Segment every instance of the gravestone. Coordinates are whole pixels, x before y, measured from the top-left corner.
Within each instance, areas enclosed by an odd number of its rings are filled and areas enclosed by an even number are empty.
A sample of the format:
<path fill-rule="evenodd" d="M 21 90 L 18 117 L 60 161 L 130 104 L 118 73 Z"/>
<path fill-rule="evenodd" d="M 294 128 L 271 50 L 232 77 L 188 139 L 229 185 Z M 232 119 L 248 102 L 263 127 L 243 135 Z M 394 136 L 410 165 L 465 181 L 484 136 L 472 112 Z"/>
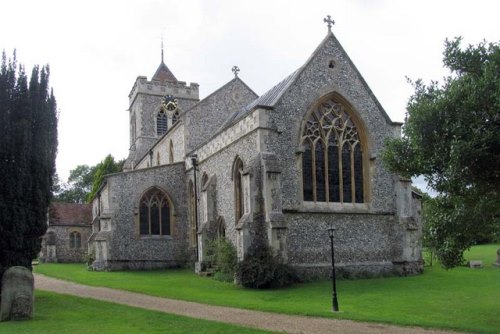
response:
<path fill-rule="evenodd" d="M 478 260 L 474 261 L 469 261 L 469 264 L 470 268 L 482 268 L 483 266 L 483 265 L 482 261 Z"/>
<path fill-rule="evenodd" d="M 493 265 L 493 266 L 500 267 L 500 248 L 498 249 L 497 250 L 497 257 L 496 261 Z"/>
<path fill-rule="evenodd" d="M 10 268 L 3 274 L 1 289 L 2 294 L 0 308 L 0 321 L 15 320 L 25 320 L 33 318 L 34 300 L 34 279 L 30 270 L 24 267 L 19 266 L 15 266 Z"/>

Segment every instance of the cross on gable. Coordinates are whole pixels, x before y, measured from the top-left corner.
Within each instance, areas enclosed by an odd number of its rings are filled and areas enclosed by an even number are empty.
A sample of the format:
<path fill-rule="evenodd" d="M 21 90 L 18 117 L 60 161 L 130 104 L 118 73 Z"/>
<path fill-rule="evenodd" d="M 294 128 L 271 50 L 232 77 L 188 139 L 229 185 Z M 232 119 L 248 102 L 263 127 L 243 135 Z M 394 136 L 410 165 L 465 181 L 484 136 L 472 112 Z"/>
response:
<path fill-rule="evenodd" d="M 238 66 L 233 66 L 232 69 L 233 74 L 234 72 L 235 77 L 238 77 L 238 73 L 240 70 Z"/>
<path fill-rule="evenodd" d="M 325 18 L 324 17 L 324 22 L 328 24 L 327 25 L 330 32 L 331 30 L 331 28 L 333 24 L 335 24 L 334 20 L 332 20 L 330 15 L 326 15 L 328 16 Z"/>

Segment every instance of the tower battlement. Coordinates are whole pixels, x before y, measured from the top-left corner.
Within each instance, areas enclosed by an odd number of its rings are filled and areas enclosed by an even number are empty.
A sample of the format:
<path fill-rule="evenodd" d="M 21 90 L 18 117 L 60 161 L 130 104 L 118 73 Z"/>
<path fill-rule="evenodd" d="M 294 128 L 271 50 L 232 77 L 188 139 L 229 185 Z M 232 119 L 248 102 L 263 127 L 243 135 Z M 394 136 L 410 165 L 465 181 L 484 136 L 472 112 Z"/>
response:
<path fill-rule="evenodd" d="M 189 85 L 184 81 L 175 81 L 177 82 L 154 80 L 148 81 L 146 76 L 138 76 L 133 86 L 129 95 L 129 104 L 131 106 L 137 95 L 141 93 L 144 94 L 161 96 L 168 95 L 172 95 L 179 98 L 198 100 L 199 98 L 199 84 L 195 83 L 190 83 Z"/>

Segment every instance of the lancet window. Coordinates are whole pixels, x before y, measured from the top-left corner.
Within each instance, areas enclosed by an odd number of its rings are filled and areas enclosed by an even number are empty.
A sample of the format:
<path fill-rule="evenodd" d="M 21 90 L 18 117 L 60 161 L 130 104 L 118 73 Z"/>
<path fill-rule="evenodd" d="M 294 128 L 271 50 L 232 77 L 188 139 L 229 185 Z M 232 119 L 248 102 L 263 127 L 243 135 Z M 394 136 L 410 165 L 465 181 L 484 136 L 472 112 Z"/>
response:
<path fill-rule="evenodd" d="M 233 169 L 234 194 L 235 215 L 236 224 L 242 216 L 244 212 L 243 201 L 243 184 L 242 180 L 243 162 L 238 156 L 234 162 Z"/>

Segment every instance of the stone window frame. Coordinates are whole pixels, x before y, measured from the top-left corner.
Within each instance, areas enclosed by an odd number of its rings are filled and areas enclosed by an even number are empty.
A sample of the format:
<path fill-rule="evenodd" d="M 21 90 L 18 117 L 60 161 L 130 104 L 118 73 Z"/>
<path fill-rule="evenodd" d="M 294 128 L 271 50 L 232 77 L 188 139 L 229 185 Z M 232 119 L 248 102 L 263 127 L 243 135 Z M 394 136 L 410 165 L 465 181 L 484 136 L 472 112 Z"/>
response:
<path fill-rule="evenodd" d="M 299 139 L 299 148 L 297 152 L 297 165 L 300 171 L 300 190 L 299 197 L 305 208 L 310 207 L 324 207 L 336 209 L 347 208 L 367 209 L 371 199 L 370 186 L 370 168 L 371 168 L 369 156 L 370 144 L 365 126 L 358 113 L 352 105 L 342 96 L 334 91 L 321 97 L 314 102 L 304 115 L 300 126 Z M 339 191 L 340 202 L 330 201 L 328 174 L 328 163 L 325 157 L 325 200 L 321 201 L 317 200 L 315 178 L 313 175 L 313 189 L 314 193 L 311 201 L 304 200 L 304 175 L 303 160 L 306 149 L 306 140 L 310 143 L 312 142 L 305 132 L 310 129 L 306 128 L 308 121 L 314 112 L 316 112 L 324 103 L 333 103 L 341 105 L 343 110 L 357 130 L 357 135 L 361 148 L 361 155 L 362 173 L 361 178 L 362 182 L 363 202 L 357 202 L 355 201 L 351 202 L 343 201 L 342 187 Z M 357 176 L 351 173 L 351 188 L 355 188 L 355 183 L 352 179 Z M 355 192 L 352 192 L 352 198 L 355 198 Z M 312 162 L 315 163 L 314 157 L 312 156 Z M 315 174 L 315 169 L 313 165 L 312 169 Z M 323 147 L 327 146 L 323 143 Z"/>
<path fill-rule="evenodd" d="M 156 135 L 159 137 L 163 136 L 164 134 L 168 132 L 169 126 L 168 117 L 169 119 L 167 112 L 162 108 L 161 108 L 157 111 L 155 119 L 156 131 Z"/>
<path fill-rule="evenodd" d="M 219 216 L 217 220 L 216 231 L 216 237 L 218 241 L 222 240 L 222 239 L 226 238 L 226 226 L 225 221 L 223 217 Z"/>
<path fill-rule="evenodd" d="M 176 225 L 175 216 L 175 207 L 173 202 L 168 192 L 161 188 L 157 186 L 152 186 L 147 189 L 140 195 L 136 205 L 135 216 L 136 234 L 139 238 L 143 239 L 152 238 L 171 238 L 175 236 L 175 223 Z M 168 205 L 169 211 L 169 233 L 167 234 L 163 233 L 161 221 L 161 210 L 159 216 L 159 234 L 152 234 L 151 221 L 151 211 L 148 211 L 148 215 L 149 219 L 148 224 L 148 234 L 141 234 L 141 204 L 145 196 L 152 192 L 156 192 L 155 191 L 162 194 L 163 196 L 159 204 L 164 199 Z"/>
<path fill-rule="evenodd" d="M 232 170 L 232 176 L 233 184 L 234 200 L 235 224 L 238 224 L 239 221 L 243 216 L 245 212 L 244 203 L 243 175 L 242 175 L 244 168 L 244 164 L 242 160 L 239 156 L 236 156 L 233 163 Z"/>
<path fill-rule="evenodd" d="M 77 231 L 71 231 L 69 235 L 69 247 L 72 249 L 80 249 L 81 247 L 81 233 Z"/>

